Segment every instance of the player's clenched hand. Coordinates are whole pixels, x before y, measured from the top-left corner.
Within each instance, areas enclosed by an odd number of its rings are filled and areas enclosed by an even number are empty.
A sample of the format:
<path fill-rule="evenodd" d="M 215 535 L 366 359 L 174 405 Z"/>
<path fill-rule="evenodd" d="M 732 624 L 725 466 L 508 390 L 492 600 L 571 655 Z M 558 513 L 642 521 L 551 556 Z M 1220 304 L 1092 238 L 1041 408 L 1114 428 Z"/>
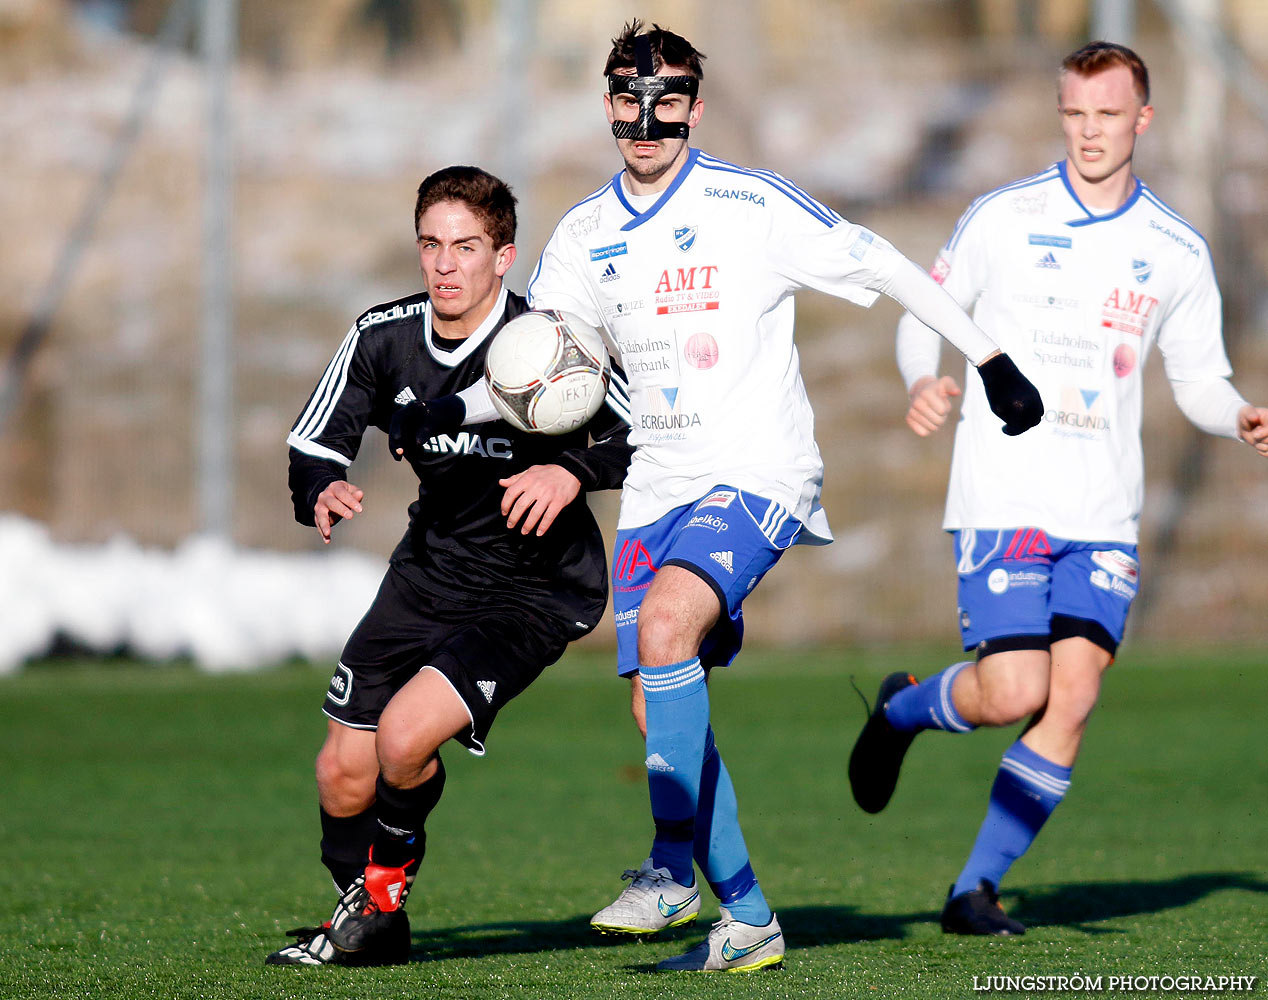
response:
<path fill-rule="evenodd" d="M 342 519 L 349 519 L 363 510 L 360 502 L 364 496 L 364 490 L 350 483 L 340 479 L 331 483 L 319 494 L 314 507 L 314 517 L 315 523 L 324 543 L 329 544 L 333 525 Z"/>
<path fill-rule="evenodd" d="M 535 529 L 538 536 L 544 535 L 560 512 L 577 497 L 580 491 L 580 482 L 574 475 L 558 465 L 536 465 L 498 482 L 507 489 L 501 504 L 501 513 L 508 518 L 507 527 L 513 531 L 518 523 L 521 534 L 527 535 Z"/>
<path fill-rule="evenodd" d="M 993 413 L 1004 422 L 1003 433 L 1011 436 L 1018 435 L 1035 426 L 1041 421 L 1044 411 L 1042 400 L 1036 387 L 1021 373 L 1008 355 L 1002 352 L 997 352 L 978 364 L 978 371 L 983 383 L 989 405 Z"/>
<path fill-rule="evenodd" d="M 1255 448 L 1259 454 L 1268 457 L 1268 408 L 1263 408 L 1247 405 L 1238 411 L 1238 434 L 1241 439 Z"/>
<path fill-rule="evenodd" d="M 914 382 L 909 394 L 910 406 L 906 416 L 906 423 L 918 436 L 927 436 L 943 425 L 952 407 L 951 398 L 961 396 L 961 390 L 954 378 L 948 375 L 937 378 L 928 375 Z"/>

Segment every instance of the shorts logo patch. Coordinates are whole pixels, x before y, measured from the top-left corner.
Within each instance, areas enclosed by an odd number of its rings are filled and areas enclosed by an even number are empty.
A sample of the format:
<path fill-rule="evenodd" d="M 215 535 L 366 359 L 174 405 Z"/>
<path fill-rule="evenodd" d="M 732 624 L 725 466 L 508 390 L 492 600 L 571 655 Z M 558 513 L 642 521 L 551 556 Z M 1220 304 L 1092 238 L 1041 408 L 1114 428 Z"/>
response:
<path fill-rule="evenodd" d="M 716 551 L 710 553 L 710 558 L 719 564 L 729 574 L 733 574 L 733 552 L 729 550 L 725 551 Z"/>
<path fill-rule="evenodd" d="M 476 683 L 478 688 L 485 698 L 487 702 L 491 704 L 493 700 L 493 696 L 496 686 L 496 682 L 488 680 L 481 680 Z"/>
<path fill-rule="evenodd" d="M 647 770 L 661 772 L 674 772 L 674 767 L 667 762 L 659 753 L 653 753 L 646 758 L 645 765 Z"/>
<path fill-rule="evenodd" d="M 339 662 L 331 679 L 327 696 L 332 703 L 341 706 L 346 706 L 350 699 L 353 687 L 353 676 L 350 670 L 343 664 Z"/>
<path fill-rule="evenodd" d="M 1092 552 L 1091 557 L 1095 564 L 1109 573 L 1134 585 L 1138 582 L 1139 568 L 1138 561 L 1119 550 L 1104 550 Z"/>
<path fill-rule="evenodd" d="M 995 594 L 1002 594 L 1007 591 L 1009 584 L 1008 572 L 1002 568 L 997 568 L 988 575 L 987 582 L 987 586 L 990 591 Z"/>
<path fill-rule="evenodd" d="M 1113 575 L 1099 568 L 1090 573 L 1089 580 L 1092 585 L 1130 601 L 1136 596 L 1136 587 L 1119 576 Z"/>
<path fill-rule="evenodd" d="M 737 496 L 737 492 L 733 490 L 715 490 L 700 501 L 697 505 L 697 509 L 709 506 L 714 506 L 722 508 L 728 508 Z"/>

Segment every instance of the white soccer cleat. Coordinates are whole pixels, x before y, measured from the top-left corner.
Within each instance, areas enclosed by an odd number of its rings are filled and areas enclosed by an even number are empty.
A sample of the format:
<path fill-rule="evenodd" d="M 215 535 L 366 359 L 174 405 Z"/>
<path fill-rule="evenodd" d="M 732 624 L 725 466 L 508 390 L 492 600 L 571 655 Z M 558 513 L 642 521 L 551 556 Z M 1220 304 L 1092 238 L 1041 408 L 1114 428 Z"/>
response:
<path fill-rule="evenodd" d="M 650 935 L 665 929 L 694 922 L 700 910 L 700 894 L 697 886 L 684 886 L 674 881 L 667 868 L 654 868 L 649 857 L 637 870 L 625 870 L 621 879 L 631 881 L 613 903 L 596 913 L 590 922 L 593 929 L 606 934 Z"/>
<path fill-rule="evenodd" d="M 657 966 L 657 971 L 732 972 L 748 972 L 782 965 L 785 949 L 785 944 L 781 929 L 775 916 L 765 926 L 756 926 L 735 920 L 725 907 L 720 907 L 722 919 L 713 925 L 706 940 L 683 955 L 662 961 Z"/>

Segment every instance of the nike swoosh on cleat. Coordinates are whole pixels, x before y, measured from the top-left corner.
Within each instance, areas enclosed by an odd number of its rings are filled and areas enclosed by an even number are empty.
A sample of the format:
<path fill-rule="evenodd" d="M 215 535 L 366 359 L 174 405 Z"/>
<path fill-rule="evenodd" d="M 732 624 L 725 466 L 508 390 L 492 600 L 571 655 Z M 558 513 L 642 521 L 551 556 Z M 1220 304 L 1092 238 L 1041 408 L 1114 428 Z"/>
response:
<path fill-rule="evenodd" d="M 749 946 L 739 949 L 733 947 L 729 938 L 725 941 L 721 951 L 722 958 L 727 961 L 732 961 L 745 956 L 773 941 L 782 934 L 778 931 L 765 939 Z"/>
<path fill-rule="evenodd" d="M 668 904 L 664 899 L 663 895 L 659 897 L 657 905 L 659 911 L 663 916 L 668 917 L 673 916 L 691 903 L 699 896 L 698 890 L 686 899 L 676 904 Z"/>

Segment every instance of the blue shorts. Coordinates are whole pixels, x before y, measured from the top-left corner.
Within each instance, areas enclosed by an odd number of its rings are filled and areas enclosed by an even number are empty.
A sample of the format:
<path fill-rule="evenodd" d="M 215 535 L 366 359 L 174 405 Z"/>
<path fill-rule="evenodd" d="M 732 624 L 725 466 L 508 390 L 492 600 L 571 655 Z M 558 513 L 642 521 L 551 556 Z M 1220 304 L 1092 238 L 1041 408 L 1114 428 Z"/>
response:
<path fill-rule="evenodd" d="M 625 677 L 638 670 L 637 639 L 638 614 L 644 596 L 660 566 L 680 565 L 700 576 L 714 591 L 724 612 L 699 649 L 704 667 L 728 665 L 739 651 L 743 636 L 742 601 L 796 538 L 803 525 L 775 501 L 725 486 L 717 486 L 698 502 L 674 509 L 650 525 L 618 531 L 612 560 L 613 602 L 618 644 L 618 673 Z"/>
<path fill-rule="evenodd" d="M 983 653 L 1012 648 L 1047 648 L 1048 642 L 1074 635 L 1087 637 L 1113 654 L 1122 639 L 1127 615 L 1140 583 L 1137 546 L 1118 542 L 1083 542 L 1056 538 L 1034 527 L 998 530 L 964 529 L 953 533 L 957 563 L 959 619 L 965 651 L 980 648 Z"/>

